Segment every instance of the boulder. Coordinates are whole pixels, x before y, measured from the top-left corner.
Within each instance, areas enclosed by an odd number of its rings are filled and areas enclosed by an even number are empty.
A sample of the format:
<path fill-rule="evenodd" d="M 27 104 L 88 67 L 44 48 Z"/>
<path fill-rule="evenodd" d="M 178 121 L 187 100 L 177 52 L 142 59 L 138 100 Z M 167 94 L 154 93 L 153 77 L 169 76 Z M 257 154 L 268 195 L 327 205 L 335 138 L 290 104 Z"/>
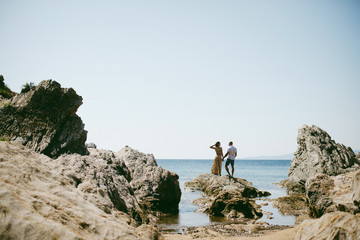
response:
<path fill-rule="evenodd" d="M 178 206 L 181 196 L 181 192 L 178 180 L 179 179 L 178 175 L 163 168 L 158 166 L 154 157 L 152 154 L 145 154 L 126 146 L 115 155 L 121 160 L 124 161 L 130 172 L 131 180 L 130 184 L 135 194 L 142 205 L 146 206 L 147 209 L 151 211 L 157 211 L 164 213 L 174 214 L 178 213 Z"/>
<path fill-rule="evenodd" d="M 294 158 L 291 163 L 288 174 L 289 179 L 289 183 L 293 182 L 296 186 L 296 182 L 301 185 L 310 177 L 320 173 L 332 176 L 360 169 L 360 164 L 351 148 L 335 142 L 325 131 L 314 125 L 310 127 L 306 125 L 299 129 L 297 139 L 298 147 Z"/>
<path fill-rule="evenodd" d="M 131 175 L 125 170 L 118 175 L 115 174 L 117 168 L 125 168 L 122 162 L 116 159 L 109 153 L 94 151 L 86 160 L 77 154 L 73 159 L 65 156 L 61 159 L 54 160 L 42 154 L 36 153 L 26 148 L 17 142 L 0 141 L 0 239 L 25 239 L 30 240 L 61 239 L 73 240 L 86 239 L 92 240 L 103 239 L 157 239 L 161 237 L 158 231 L 151 225 L 144 225 L 138 226 L 138 222 L 134 221 L 128 214 L 124 213 L 122 208 L 116 206 L 116 201 L 109 196 L 114 187 L 119 188 L 118 192 L 124 193 L 128 198 L 123 197 L 126 204 L 130 204 L 133 199 L 134 208 L 136 208 L 136 199 L 131 197 L 131 189 L 125 180 Z M 75 171 L 70 172 L 73 166 Z"/>
<path fill-rule="evenodd" d="M 73 180 L 75 186 L 80 194 L 90 202 L 106 213 L 110 214 L 117 210 L 128 214 L 135 220 L 140 223 L 146 221 L 146 217 L 141 208 L 130 184 L 131 178 L 130 172 L 123 160 L 116 157 L 115 153 L 105 150 L 89 149 L 90 155 L 84 156 L 77 154 L 64 154 L 55 160 L 63 167 L 61 173 Z"/>
<path fill-rule="evenodd" d="M 64 153 L 78 153 L 83 155 L 88 153 L 85 144 L 87 133 L 84 129 L 84 125 L 80 117 L 75 114 L 82 103 L 82 98 L 71 88 L 61 88 L 60 84 L 55 81 L 49 80 L 41 82 L 36 88 L 25 93 L 19 94 L 13 97 L 5 103 L 0 104 L 0 137 L 4 137 L 10 140 L 21 139 L 22 144 L 35 151 L 54 158 Z"/>
<path fill-rule="evenodd" d="M 210 174 L 201 174 L 189 182 L 185 182 L 185 189 L 199 190 L 206 194 L 208 198 L 202 199 L 198 199 L 193 202 L 196 204 L 202 204 L 200 211 L 207 213 L 213 216 L 223 216 L 229 218 L 242 218 L 257 219 L 262 217 L 261 206 L 257 205 L 252 198 L 267 196 L 271 195 L 268 192 L 259 190 L 251 186 L 251 183 L 243 179 L 237 178 L 232 178 L 228 176 L 218 176 Z"/>
<path fill-rule="evenodd" d="M 257 219 L 262 217 L 261 206 L 257 205 L 255 202 L 244 197 L 236 191 L 221 191 L 215 198 L 212 202 L 210 206 L 204 211 L 213 216 L 217 216 L 231 218 L 242 218 Z"/>
<path fill-rule="evenodd" d="M 335 176 L 330 176 L 323 174 L 319 174 L 312 177 L 307 180 L 305 185 L 306 193 L 310 216 L 317 218 L 322 216 L 323 214 L 332 212 L 341 211 L 350 213 L 355 214 L 360 212 L 359 200 L 360 190 L 359 192 L 360 178 L 360 171 L 352 172 Z"/>
<path fill-rule="evenodd" d="M 304 195 L 290 195 L 282 197 L 281 197 L 274 199 L 271 200 L 272 206 L 278 209 L 281 214 L 287 216 L 287 215 L 291 215 L 298 216 L 307 215 L 308 211 L 307 209 L 306 196 Z"/>
<path fill-rule="evenodd" d="M 85 146 L 87 148 L 92 148 L 96 149 L 97 147 L 95 143 L 86 143 Z"/>
<path fill-rule="evenodd" d="M 336 212 L 323 215 L 320 219 L 311 220 L 307 220 L 301 223 L 295 230 L 293 240 L 310 240 L 314 239 L 329 240 L 343 239 L 350 240 L 356 240 L 360 239 L 360 214 L 355 215 L 350 213 L 342 212 Z"/>

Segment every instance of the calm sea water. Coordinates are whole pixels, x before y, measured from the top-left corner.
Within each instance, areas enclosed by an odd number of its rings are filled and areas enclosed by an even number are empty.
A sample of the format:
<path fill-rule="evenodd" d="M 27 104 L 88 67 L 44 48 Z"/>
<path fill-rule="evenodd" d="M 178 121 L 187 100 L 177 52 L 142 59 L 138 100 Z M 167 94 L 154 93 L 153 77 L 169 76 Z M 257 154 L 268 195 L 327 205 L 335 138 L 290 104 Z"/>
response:
<path fill-rule="evenodd" d="M 196 212 L 198 207 L 191 202 L 195 199 L 202 197 L 200 192 L 190 192 L 184 190 L 184 183 L 194 178 L 198 175 L 204 173 L 210 173 L 213 160 L 186 160 L 162 159 L 157 161 L 158 165 L 179 175 L 179 181 L 182 192 L 182 196 L 179 205 L 179 214 L 176 216 L 166 217 L 161 220 L 160 227 L 171 230 L 180 231 L 185 227 L 196 226 L 201 226 L 219 222 L 228 221 L 223 218 L 219 218 L 211 217 L 205 214 Z M 253 186 L 261 190 L 269 191 L 272 195 L 267 198 L 276 198 L 286 195 L 285 189 L 280 188 L 275 184 L 287 178 L 287 173 L 290 166 L 290 160 L 236 160 L 234 176 L 245 179 L 253 183 Z M 283 216 L 274 208 L 270 205 L 262 207 L 262 209 L 273 213 L 273 219 L 267 219 L 265 214 L 261 220 L 276 225 L 293 225 L 295 221 L 295 217 L 291 216 Z M 223 163 L 222 176 L 227 174 Z M 257 200 L 257 203 L 261 203 L 261 200 Z"/>

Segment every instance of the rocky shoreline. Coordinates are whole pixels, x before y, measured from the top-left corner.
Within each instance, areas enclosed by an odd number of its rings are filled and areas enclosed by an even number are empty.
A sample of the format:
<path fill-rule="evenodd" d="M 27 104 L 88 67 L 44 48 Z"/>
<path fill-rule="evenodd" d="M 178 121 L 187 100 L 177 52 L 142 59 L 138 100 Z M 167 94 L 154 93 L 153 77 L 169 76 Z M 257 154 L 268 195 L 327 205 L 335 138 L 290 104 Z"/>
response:
<path fill-rule="evenodd" d="M 126 146 L 118 152 L 97 149 L 94 144 L 85 145 L 87 133 L 80 118 L 75 114 L 83 99 L 72 89 L 61 88 L 60 84 L 51 80 L 41 81 L 38 86 L 25 93 L 17 94 L 9 99 L 0 98 L 0 210 L 0 239 L 144 239 L 162 239 L 155 223 L 162 214 L 177 214 L 181 193 L 177 175 L 158 166 L 153 154 L 145 154 Z"/>
<path fill-rule="evenodd" d="M 162 234 L 156 225 L 161 215 L 177 214 L 181 193 L 177 174 L 159 167 L 152 154 L 145 154 L 126 146 L 118 152 L 97 149 L 95 144 L 86 144 L 87 132 L 84 124 L 76 112 L 83 102 L 73 89 L 62 88 L 60 84 L 51 80 L 46 80 L 28 91 L 20 94 L 13 93 L 6 98 L 0 96 L 0 239 L 174 239 L 179 239 L 178 234 Z M 292 161 L 288 176 L 280 185 L 286 187 L 288 196 L 267 200 L 283 214 L 296 216 L 296 226 L 274 226 L 259 220 L 266 212 L 254 201 L 259 198 L 269 196 L 269 192 L 258 190 L 244 179 L 202 174 L 184 184 L 187 189 L 201 191 L 204 197 L 194 201 L 199 207 L 199 211 L 210 215 L 229 219 L 227 223 L 187 228 L 181 238 L 186 239 L 233 239 L 242 236 L 260 237 L 269 234 L 275 239 L 284 239 L 305 240 L 320 236 L 324 239 L 360 239 L 360 158 L 349 148 L 337 143 L 323 130 L 315 126 L 310 127 L 306 125 L 299 129 L 298 140 L 298 148 Z M 285 237 L 279 238 L 282 233 Z"/>

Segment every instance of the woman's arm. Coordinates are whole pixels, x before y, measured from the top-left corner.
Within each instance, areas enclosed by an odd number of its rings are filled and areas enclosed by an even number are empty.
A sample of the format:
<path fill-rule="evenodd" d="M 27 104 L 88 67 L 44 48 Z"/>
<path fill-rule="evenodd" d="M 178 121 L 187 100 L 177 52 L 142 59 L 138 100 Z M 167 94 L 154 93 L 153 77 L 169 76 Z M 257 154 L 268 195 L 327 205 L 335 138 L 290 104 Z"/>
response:
<path fill-rule="evenodd" d="M 210 148 L 215 149 L 215 144 L 213 145 L 211 145 Z"/>

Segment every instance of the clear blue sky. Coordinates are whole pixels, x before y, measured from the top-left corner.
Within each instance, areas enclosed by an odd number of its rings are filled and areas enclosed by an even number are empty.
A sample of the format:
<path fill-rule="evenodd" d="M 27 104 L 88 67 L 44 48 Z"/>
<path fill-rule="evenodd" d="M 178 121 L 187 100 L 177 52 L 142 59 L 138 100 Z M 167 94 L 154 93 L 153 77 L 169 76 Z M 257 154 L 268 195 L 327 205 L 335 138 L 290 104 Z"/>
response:
<path fill-rule="evenodd" d="M 296 149 L 297 130 L 304 124 L 315 124 L 327 131 L 335 141 L 360 150 L 360 1 L 286 1 L 212 1 L 208 0 L 162 1 L 63 1 L 24 1 L 0 0 L 0 71 L 9 87 L 18 93 L 25 82 L 39 82 L 45 79 L 52 79 L 61 83 L 63 87 L 73 87 L 84 100 L 84 104 L 78 111 L 88 131 L 88 141 L 97 143 L 98 147 L 116 151 L 127 145 L 148 153 L 153 153 L 158 158 L 212 158 L 215 154 L 208 146 L 219 140 L 226 146 L 229 140 L 234 141 L 241 157 L 293 153 Z"/>

